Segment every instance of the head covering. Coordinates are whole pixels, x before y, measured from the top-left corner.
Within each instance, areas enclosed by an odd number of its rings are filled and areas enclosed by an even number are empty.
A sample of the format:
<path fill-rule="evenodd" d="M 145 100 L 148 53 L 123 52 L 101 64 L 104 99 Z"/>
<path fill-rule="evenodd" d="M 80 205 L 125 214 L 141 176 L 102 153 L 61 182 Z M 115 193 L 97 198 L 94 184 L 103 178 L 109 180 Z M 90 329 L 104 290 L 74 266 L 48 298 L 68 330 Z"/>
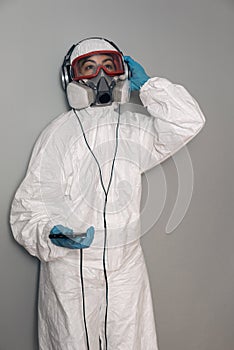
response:
<path fill-rule="evenodd" d="M 110 42 L 105 39 L 101 38 L 89 38 L 83 40 L 76 45 L 71 55 L 70 62 L 71 63 L 75 58 L 85 54 L 89 53 L 89 52 L 106 50 L 119 51 L 116 46 L 111 44 Z"/>

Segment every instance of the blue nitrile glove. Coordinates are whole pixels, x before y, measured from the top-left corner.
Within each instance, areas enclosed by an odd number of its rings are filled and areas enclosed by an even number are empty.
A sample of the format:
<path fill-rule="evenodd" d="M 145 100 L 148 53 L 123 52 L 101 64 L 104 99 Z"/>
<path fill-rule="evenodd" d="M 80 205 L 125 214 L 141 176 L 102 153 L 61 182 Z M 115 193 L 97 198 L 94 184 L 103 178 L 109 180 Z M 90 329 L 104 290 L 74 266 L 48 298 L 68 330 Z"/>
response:
<path fill-rule="evenodd" d="M 64 238 L 52 238 L 49 236 L 51 240 L 51 242 L 57 246 L 72 249 L 81 249 L 88 248 L 91 244 L 93 240 L 94 236 L 94 227 L 92 226 L 88 228 L 84 237 L 76 237 L 72 236 L 73 234 L 73 230 L 63 226 L 64 225 L 55 225 L 50 232 L 50 234 L 55 235 L 64 235 Z M 73 237 L 69 238 L 69 235 Z"/>
<path fill-rule="evenodd" d="M 129 56 L 124 56 L 124 60 L 128 65 L 131 73 L 130 78 L 130 85 L 131 91 L 135 90 L 139 90 L 144 83 L 150 79 L 150 78 L 146 73 L 144 69 L 139 63 L 135 61 Z"/>

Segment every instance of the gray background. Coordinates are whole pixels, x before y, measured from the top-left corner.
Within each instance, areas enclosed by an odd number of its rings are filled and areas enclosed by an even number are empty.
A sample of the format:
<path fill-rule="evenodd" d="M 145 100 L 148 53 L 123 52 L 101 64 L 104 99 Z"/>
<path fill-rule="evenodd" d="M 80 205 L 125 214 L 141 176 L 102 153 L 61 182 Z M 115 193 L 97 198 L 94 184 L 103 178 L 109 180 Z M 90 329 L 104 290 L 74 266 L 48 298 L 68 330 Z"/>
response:
<path fill-rule="evenodd" d="M 8 223 L 9 207 L 15 190 L 23 178 L 33 145 L 41 130 L 54 118 L 66 109 L 65 99 L 59 83 L 59 70 L 63 57 L 72 43 L 89 36 L 98 35 L 110 38 L 120 46 L 124 53 L 130 55 L 143 64 L 149 75 L 166 77 L 174 82 L 184 85 L 198 101 L 207 119 L 206 128 L 187 146 L 193 166 L 194 178 L 192 199 L 185 216 L 180 225 L 169 235 L 164 232 L 175 203 L 178 187 L 178 174 L 173 159 L 169 159 L 160 166 L 150 171 L 143 180 L 144 188 L 143 197 L 147 196 L 147 190 L 157 192 L 161 170 L 165 175 L 167 190 L 165 206 L 158 220 L 142 239 L 151 282 L 160 350 L 234 350 L 234 260 L 233 247 L 234 243 L 233 226 L 233 162 L 234 98 L 233 94 L 234 30 L 234 0 L 148 0 L 112 1 L 43 0 L 39 1 L 23 0 L 0 0 L 1 82 L 1 147 L 1 183 L 0 306 L 0 350 L 37 350 L 36 309 L 38 270 L 38 261 L 30 256 L 13 240 Z M 143 213 L 143 226 L 155 215 L 154 208 L 158 201 L 155 197 L 148 211 Z"/>

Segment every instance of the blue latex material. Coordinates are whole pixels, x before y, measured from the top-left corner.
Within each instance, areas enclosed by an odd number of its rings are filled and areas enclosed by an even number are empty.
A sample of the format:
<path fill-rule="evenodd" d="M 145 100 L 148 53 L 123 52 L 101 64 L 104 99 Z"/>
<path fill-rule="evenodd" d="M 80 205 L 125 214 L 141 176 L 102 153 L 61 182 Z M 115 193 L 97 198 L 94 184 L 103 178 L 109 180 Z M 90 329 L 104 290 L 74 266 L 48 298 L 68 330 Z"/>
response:
<path fill-rule="evenodd" d="M 130 85 L 131 91 L 136 91 L 140 89 L 146 81 L 150 78 L 146 73 L 144 69 L 139 63 L 135 61 L 129 56 L 124 56 L 124 60 L 128 65 L 131 73 L 130 80 Z"/>
<path fill-rule="evenodd" d="M 50 232 L 52 234 L 62 234 L 66 236 L 67 237 L 61 238 L 51 238 L 51 242 L 57 246 L 72 249 L 82 249 L 90 247 L 94 237 L 94 227 L 92 227 L 92 226 L 87 229 L 85 237 L 75 237 L 69 238 L 69 234 L 70 236 L 73 234 L 73 230 L 62 225 L 55 225 Z"/>

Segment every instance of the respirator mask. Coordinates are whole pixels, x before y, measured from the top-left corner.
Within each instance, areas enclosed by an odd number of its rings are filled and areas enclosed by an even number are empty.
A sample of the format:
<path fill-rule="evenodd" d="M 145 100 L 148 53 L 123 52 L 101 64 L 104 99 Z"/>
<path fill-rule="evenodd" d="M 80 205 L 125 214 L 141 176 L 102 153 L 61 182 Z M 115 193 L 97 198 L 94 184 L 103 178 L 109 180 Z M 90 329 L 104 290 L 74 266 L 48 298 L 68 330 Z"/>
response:
<path fill-rule="evenodd" d="M 68 102 L 71 107 L 77 109 L 81 109 L 89 107 L 108 106 L 113 102 L 124 103 L 128 102 L 130 97 L 130 87 L 128 77 L 128 68 L 126 63 L 124 62 L 122 53 L 110 42 L 105 39 L 99 38 L 89 38 L 73 46 L 65 57 L 62 69 L 62 78 L 63 86 L 66 91 Z M 90 49 L 96 47 L 95 51 Z"/>

